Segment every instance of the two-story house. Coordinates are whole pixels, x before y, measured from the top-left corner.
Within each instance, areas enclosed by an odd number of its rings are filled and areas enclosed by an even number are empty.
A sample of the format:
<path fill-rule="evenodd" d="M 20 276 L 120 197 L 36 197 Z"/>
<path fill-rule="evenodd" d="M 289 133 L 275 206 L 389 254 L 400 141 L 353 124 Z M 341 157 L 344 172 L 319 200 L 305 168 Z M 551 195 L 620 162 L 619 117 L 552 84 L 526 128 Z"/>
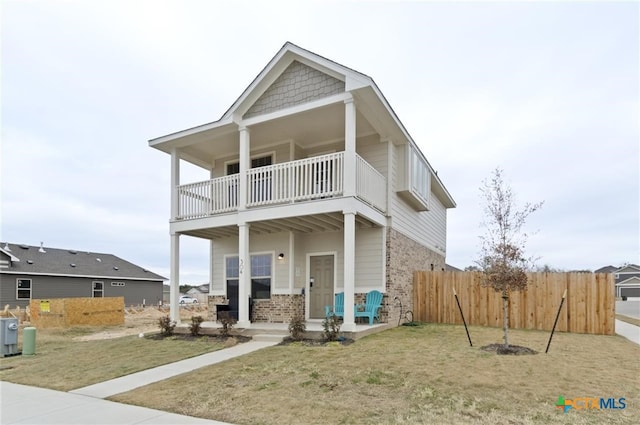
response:
<path fill-rule="evenodd" d="M 238 327 L 250 327 L 251 321 L 287 322 L 297 313 L 309 320 L 324 318 L 324 306 L 333 304 L 334 293 L 344 292 L 345 315 L 342 330 L 354 331 L 354 303 L 362 300 L 368 291 L 379 290 L 385 294 L 382 320 L 397 324 L 401 302 L 406 312 L 413 304 L 412 280 L 414 270 L 445 268 L 447 208 L 456 207 L 452 197 L 372 79 L 368 76 L 287 42 L 222 117 L 217 121 L 150 140 L 148 145 L 171 155 L 170 277 L 172 318 L 178 321 L 180 238 L 184 235 L 210 240 L 210 306 L 228 301 L 230 310 L 238 312 Z M 180 161 L 186 161 L 211 172 L 209 181 L 181 182 Z"/>
<path fill-rule="evenodd" d="M 626 264 L 620 267 L 605 266 L 595 271 L 595 273 L 613 273 L 615 278 L 616 297 L 621 298 L 625 300 L 629 297 L 640 297 L 640 266 L 633 264 Z"/>

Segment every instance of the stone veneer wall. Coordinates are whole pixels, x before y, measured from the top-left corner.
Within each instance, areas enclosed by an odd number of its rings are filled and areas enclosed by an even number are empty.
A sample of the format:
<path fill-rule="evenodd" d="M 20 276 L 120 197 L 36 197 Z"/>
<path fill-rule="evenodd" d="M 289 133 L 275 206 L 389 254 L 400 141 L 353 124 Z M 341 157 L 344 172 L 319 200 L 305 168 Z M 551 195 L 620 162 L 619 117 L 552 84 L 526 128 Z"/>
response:
<path fill-rule="evenodd" d="M 413 240 L 392 228 L 387 229 L 387 247 L 386 270 L 387 292 L 383 300 L 383 311 L 384 321 L 397 325 L 400 317 L 400 303 L 394 299 L 398 297 L 402 304 L 402 310 L 403 322 L 406 311 L 413 311 L 413 272 L 421 270 L 429 270 L 433 263 L 435 271 L 445 268 L 445 257 Z"/>
<path fill-rule="evenodd" d="M 344 92 L 346 83 L 294 60 L 287 68 L 247 111 L 243 118 L 248 118 L 304 103 L 339 93 Z"/>
<path fill-rule="evenodd" d="M 289 323 L 294 316 L 298 314 L 304 317 L 305 311 L 305 300 L 304 296 L 299 294 L 291 295 L 280 295 L 272 294 L 270 300 L 256 300 L 253 304 L 252 322 L 288 323 Z"/>
<path fill-rule="evenodd" d="M 208 296 L 208 316 L 206 320 L 216 322 L 217 320 L 217 315 L 216 304 L 225 304 L 227 300 L 225 296 Z"/>

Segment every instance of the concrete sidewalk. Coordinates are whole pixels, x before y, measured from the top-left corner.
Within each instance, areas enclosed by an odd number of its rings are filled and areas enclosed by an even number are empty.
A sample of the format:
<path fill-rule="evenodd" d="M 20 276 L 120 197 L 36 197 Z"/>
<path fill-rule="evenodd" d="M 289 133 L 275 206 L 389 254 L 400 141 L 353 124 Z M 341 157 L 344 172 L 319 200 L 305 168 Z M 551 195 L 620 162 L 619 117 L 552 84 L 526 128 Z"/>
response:
<path fill-rule="evenodd" d="M 152 424 L 157 425 L 180 424 L 188 425 L 192 424 L 229 425 L 222 422 L 191 417 L 135 406 L 118 403 L 82 395 L 4 382 L 0 382 L 1 406 L 0 423 L 4 425 L 20 424 L 47 425 L 79 425 L 94 424 L 115 425 Z"/>
<path fill-rule="evenodd" d="M 616 334 L 620 335 L 635 343 L 640 345 L 640 327 L 622 321 L 615 319 L 615 330 Z"/>
<path fill-rule="evenodd" d="M 147 424 L 165 425 L 170 424 L 196 424 L 225 425 L 224 422 L 195 418 L 146 408 L 103 400 L 104 398 L 214 364 L 264 348 L 278 344 L 282 339 L 281 335 L 261 335 L 252 341 L 180 361 L 67 392 L 58 391 L 4 382 L 0 381 L 0 425 L 19 424 L 63 425 L 72 424 L 116 424 L 120 425 Z"/>

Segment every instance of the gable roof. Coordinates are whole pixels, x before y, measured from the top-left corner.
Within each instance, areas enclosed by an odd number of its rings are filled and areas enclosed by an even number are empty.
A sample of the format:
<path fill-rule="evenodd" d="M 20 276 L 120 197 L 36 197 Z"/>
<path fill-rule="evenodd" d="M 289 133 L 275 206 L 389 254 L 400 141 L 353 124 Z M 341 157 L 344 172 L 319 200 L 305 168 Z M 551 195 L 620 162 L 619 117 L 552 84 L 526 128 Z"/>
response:
<path fill-rule="evenodd" d="M 640 266 L 633 264 L 627 264 L 620 267 L 610 265 L 602 267 L 594 271 L 594 273 L 626 273 L 633 274 L 640 273 Z"/>
<path fill-rule="evenodd" d="M 11 253 L 10 248 L 7 243 L 2 247 L 0 247 L 0 253 L 1 253 L 7 257 L 8 257 L 11 262 L 19 262 L 20 260 Z"/>
<path fill-rule="evenodd" d="M 634 273 L 632 274 L 640 273 L 640 266 L 633 264 L 628 264 L 626 265 L 621 267 L 614 272 L 619 273 Z"/>
<path fill-rule="evenodd" d="M 223 115 L 219 120 L 149 140 L 150 146 L 169 153 L 172 148 L 181 144 L 176 140 L 206 132 L 211 136 L 221 136 L 238 130 L 245 114 L 251 107 L 271 86 L 295 60 L 345 83 L 344 90 L 356 98 L 360 109 L 376 119 L 371 123 L 381 136 L 392 140 L 397 144 L 407 143 L 413 146 L 418 154 L 422 156 L 431 171 L 432 189 L 448 209 L 457 205 L 434 169 L 410 135 L 372 78 L 362 73 L 298 46 L 287 41 Z M 198 158 L 191 158 L 192 162 L 199 164 Z"/>
<path fill-rule="evenodd" d="M 623 281 L 616 283 L 615 286 L 619 286 L 624 285 L 624 286 L 631 285 L 640 285 L 640 277 L 636 276 L 633 276 Z"/>
<path fill-rule="evenodd" d="M 8 269 L 1 269 L 0 273 L 14 274 L 35 275 L 67 276 L 132 280 L 161 281 L 168 279 L 111 254 L 81 251 L 7 243 L 2 245 L 4 253 L 8 252 L 19 261 L 14 261 Z M 8 245 L 9 250 L 5 250 Z"/>
<path fill-rule="evenodd" d="M 594 271 L 594 273 L 611 273 L 615 272 L 618 268 L 611 265 L 607 265 L 609 266 L 604 266 Z"/>

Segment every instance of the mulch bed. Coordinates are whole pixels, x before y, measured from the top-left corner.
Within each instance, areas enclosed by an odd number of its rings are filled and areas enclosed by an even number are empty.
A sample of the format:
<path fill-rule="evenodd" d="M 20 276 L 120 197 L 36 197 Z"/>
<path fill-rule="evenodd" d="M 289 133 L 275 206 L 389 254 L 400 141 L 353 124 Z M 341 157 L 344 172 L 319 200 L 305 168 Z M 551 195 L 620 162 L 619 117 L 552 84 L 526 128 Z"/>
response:
<path fill-rule="evenodd" d="M 341 337 L 336 341 L 327 341 L 319 339 L 303 339 L 299 341 L 294 341 L 291 337 L 287 337 L 277 345 L 281 346 L 285 346 L 293 344 L 296 344 L 308 346 L 325 346 L 333 344 L 339 344 L 344 346 L 349 345 L 355 342 L 353 339 Z"/>
<path fill-rule="evenodd" d="M 503 344 L 492 344 L 481 347 L 481 350 L 498 354 L 503 355 L 528 355 L 537 354 L 538 352 L 527 347 L 520 346 L 511 344 L 507 347 Z"/>
<path fill-rule="evenodd" d="M 153 340 L 159 340 L 170 339 L 188 341 L 202 341 L 204 340 L 212 342 L 218 342 L 224 344 L 228 340 L 233 338 L 239 343 L 244 343 L 250 341 L 252 338 L 248 336 L 236 335 L 225 336 L 219 335 L 202 335 L 194 336 L 190 334 L 184 333 L 175 333 L 169 336 L 165 336 L 160 333 L 153 333 L 155 334 L 146 335 L 145 338 Z"/>

